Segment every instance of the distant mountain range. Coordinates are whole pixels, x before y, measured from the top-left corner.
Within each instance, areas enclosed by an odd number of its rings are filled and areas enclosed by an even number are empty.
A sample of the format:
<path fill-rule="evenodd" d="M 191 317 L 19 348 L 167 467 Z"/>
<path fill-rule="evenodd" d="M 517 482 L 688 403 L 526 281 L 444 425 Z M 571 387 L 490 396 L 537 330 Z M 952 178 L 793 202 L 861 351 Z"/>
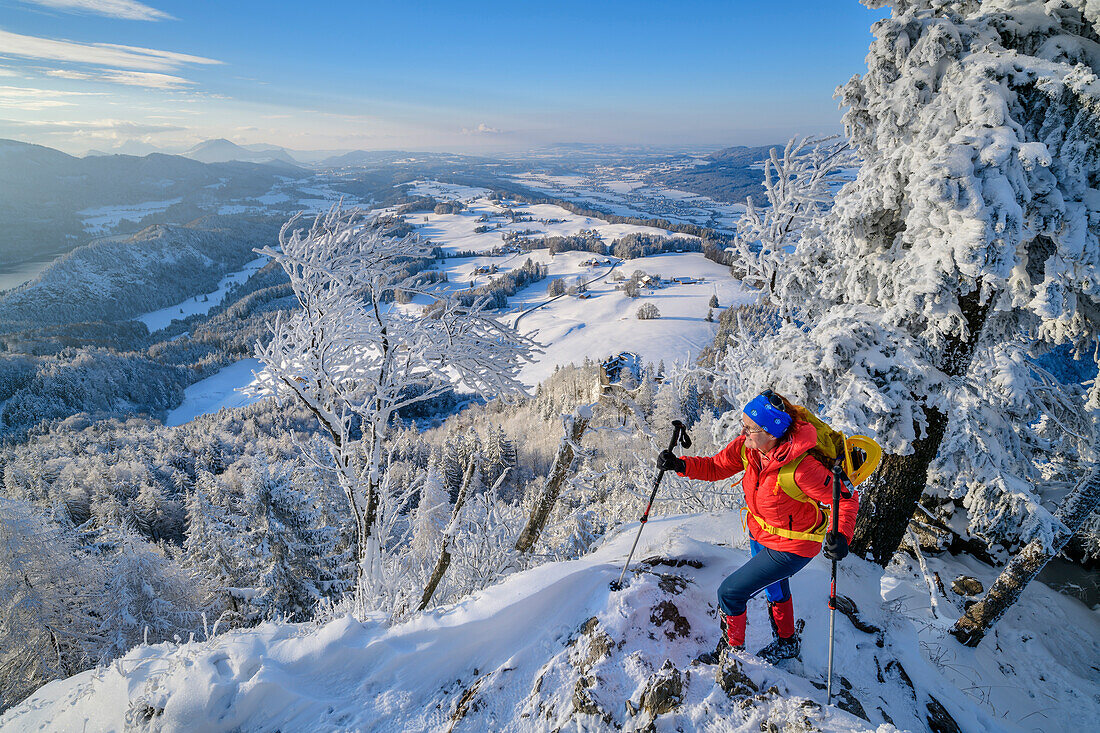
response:
<path fill-rule="evenodd" d="M 112 149 L 90 149 L 82 157 L 101 157 L 117 155 L 128 155 L 143 156 L 155 153 L 180 156 L 206 163 L 228 162 L 232 161 L 262 163 L 280 162 L 292 165 L 303 165 L 324 164 L 329 159 L 349 154 L 348 150 L 292 150 L 272 144 L 238 144 L 223 138 L 203 141 L 186 150 L 175 148 L 159 148 L 142 142 L 130 140 Z M 355 154 L 364 151 L 350 151 Z"/>
<path fill-rule="evenodd" d="M 221 202 L 264 196 L 281 177 L 309 178 L 313 172 L 281 160 L 268 163 L 232 162 L 205 163 L 183 156 L 154 153 L 140 157 L 129 155 L 113 155 L 78 158 L 50 148 L 11 140 L 0 140 L 0 220 L 5 223 L 4 237 L 0 241 L 0 265 L 64 253 L 89 240 L 83 220 L 88 209 L 161 202 L 156 216 L 144 218 L 140 226 L 170 222 L 185 223 L 208 213 Z M 136 222 L 129 232 L 140 228 Z"/>

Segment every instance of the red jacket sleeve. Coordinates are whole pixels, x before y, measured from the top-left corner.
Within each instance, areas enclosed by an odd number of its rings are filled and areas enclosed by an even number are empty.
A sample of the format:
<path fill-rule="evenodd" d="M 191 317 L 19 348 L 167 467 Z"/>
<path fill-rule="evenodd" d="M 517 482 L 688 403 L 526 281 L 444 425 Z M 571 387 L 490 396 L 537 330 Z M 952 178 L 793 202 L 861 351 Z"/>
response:
<path fill-rule="evenodd" d="M 799 464 L 795 474 L 795 481 L 805 494 L 822 504 L 831 508 L 833 499 L 832 492 L 833 476 L 831 471 L 811 456 L 807 456 Z M 850 542 L 854 533 L 859 503 L 858 491 L 853 491 L 851 497 L 840 499 L 838 529 Z"/>
<path fill-rule="evenodd" d="M 694 479 L 710 481 L 716 481 L 731 477 L 743 471 L 744 467 L 741 457 L 741 449 L 745 439 L 744 436 L 739 436 L 716 455 L 709 457 L 703 457 L 681 456 L 686 465 L 686 470 L 678 475 Z"/>

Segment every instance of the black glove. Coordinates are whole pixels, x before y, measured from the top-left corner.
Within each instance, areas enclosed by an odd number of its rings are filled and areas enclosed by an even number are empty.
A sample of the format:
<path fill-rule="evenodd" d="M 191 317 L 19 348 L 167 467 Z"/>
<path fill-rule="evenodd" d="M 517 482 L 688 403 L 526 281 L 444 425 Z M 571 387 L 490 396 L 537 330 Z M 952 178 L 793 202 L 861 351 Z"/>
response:
<path fill-rule="evenodd" d="M 849 554 L 849 550 L 848 541 L 844 535 L 838 532 L 829 531 L 826 534 L 823 546 L 823 553 L 827 559 L 839 561 Z"/>
<path fill-rule="evenodd" d="M 682 459 L 678 457 L 671 451 L 666 449 L 659 454 L 657 461 L 657 466 L 658 470 L 663 471 L 671 470 L 682 474 L 686 469 L 686 463 Z"/>

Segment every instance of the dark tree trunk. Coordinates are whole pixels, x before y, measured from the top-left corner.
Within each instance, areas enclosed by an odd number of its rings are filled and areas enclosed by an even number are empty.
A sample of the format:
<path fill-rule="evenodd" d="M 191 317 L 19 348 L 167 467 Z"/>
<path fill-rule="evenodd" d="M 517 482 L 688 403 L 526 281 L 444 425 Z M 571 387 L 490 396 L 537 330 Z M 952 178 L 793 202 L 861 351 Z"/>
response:
<path fill-rule="evenodd" d="M 947 423 L 946 415 L 937 410 L 925 407 L 924 412 L 928 425 L 926 436 L 914 442 L 914 453 L 903 456 L 889 454 L 885 455 L 871 482 L 861 494 L 856 527 L 850 549 L 861 557 L 869 554 L 875 562 L 885 567 L 900 544 L 926 484 L 928 467 L 938 452 Z"/>
<path fill-rule="evenodd" d="M 544 483 L 543 488 L 535 502 L 526 524 L 518 537 L 515 547 L 520 553 L 526 553 L 532 548 L 543 530 L 561 490 L 562 485 L 568 476 L 574 460 L 574 446 L 578 444 L 591 419 L 590 412 L 587 407 L 574 412 L 566 426 L 565 438 L 560 446 L 553 465 Z"/>
<path fill-rule="evenodd" d="M 963 645 L 976 647 L 992 627 L 1017 600 L 1025 587 L 1043 568 L 1071 539 L 1100 504 L 1100 469 L 1096 469 L 1076 487 L 1059 508 L 1055 516 L 1064 526 L 1055 535 L 1049 547 L 1039 540 L 1032 541 L 1007 565 L 982 600 L 970 607 L 963 616 L 958 619 L 951 632 Z"/>
<path fill-rule="evenodd" d="M 876 472 L 875 478 L 861 494 L 859 512 L 851 549 L 861 557 L 870 553 L 875 562 L 885 567 L 899 546 L 909 522 L 926 485 L 928 468 L 938 453 L 949 417 L 933 407 L 923 406 L 923 412 L 928 425 L 925 434 L 913 443 L 914 452 L 904 456 L 887 454 Z M 968 339 L 952 337 L 936 366 L 950 377 L 961 377 L 968 370 L 993 297 L 982 302 L 980 281 L 970 293 L 959 298 L 960 310 L 967 323 Z"/>

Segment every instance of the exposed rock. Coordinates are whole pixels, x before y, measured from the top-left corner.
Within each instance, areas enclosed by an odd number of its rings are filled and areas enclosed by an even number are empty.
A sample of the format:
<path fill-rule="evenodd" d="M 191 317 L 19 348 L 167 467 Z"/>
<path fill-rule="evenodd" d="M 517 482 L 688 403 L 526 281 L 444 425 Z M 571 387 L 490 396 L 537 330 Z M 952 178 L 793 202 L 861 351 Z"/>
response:
<path fill-rule="evenodd" d="M 957 723 L 940 702 L 934 697 L 930 695 L 926 707 L 928 714 L 926 719 L 932 733 L 963 733 Z"/>
<path fill-rule="evenodd" d="M 582 676 L 577 681 L 575 685 L 572 703 L 575 710 L 580 713 L 603 716 L 604 712 L 596 701 L 591 697 L 590 688 L 595 685 L 596 680 L 586 676 Z"/>
<path fill-rule="evenodd" d="M 691 567 L 697 569 L 704 567 L 704 563 L 698 560 L 677 558 L 674 559 L 664 558 L 658 556 L 654 556 L 641 560 L 640 563 L 651 568 L 660 565 L 671 567 Z"/>
<path fill-rule="evenodd" d="M 690 581 L 677 575 L 667 574 L 660 574 L 658 584 L 659 588 L 667 593 L 674 595 L 678 595 L 686 588 Z"/>
<path fill-rule="evenodd" d="M 959 576 L 951 583 L 951 590 L 958 595 L 967 596 L 975 596 L 984 592 L 984 585 L 978 580 L 969 576 Z"/>
<path fill-rule="evenodd" d="M 570 640 L 570 646 L 575 646 L 575 650 L 571 657 L 571 661 L 583 674 L 588 672 L 593 665 L 607 657 L 615 644 L 606 633 L 599 629 L 599 620 L 595 617 L 591 617 L 581 627 L 578 634 Z M 577 643 L 587 639 L 587 652 L 582 658 L 580 650 L 584 648 L 582 644 Z"/>
<path fill-rule="evenodd" d="M 859 614 L 856 604 L 851 598 L 838 594 L 836 604 L 837 610 L 846 616 L 857 629 L 865 633 L 876 635 L 878 638 L 876 642 L 879 647 L 883 647 L 883 631 L 878 627 L 863 620 Z"/>
<path fill-rule="evenodd" d="M 847 689 L 842 689 L 835 694 L 837 701 L 837 707 L 865 720 L 871 722 L 864 708 L 858 699 Z"/>
<path fill-rule="evenodd" d="M 735 654 L 727 648 L 720 657 L 716 679 L 718 685 L 731 697 L 749 696 L 758 691 L 760 687 L 743 671 L 740 661 Z"/>
<path fill-rule="evenodd" d="M 898 660 L 892 659 L 883 667 L 878 669 L 878 681 L 881 683 L 886 683 L 888 679 L 895 683 L 901 683 L 906 687 L 912 699 L 916 701 L 916 693 L 911 679 Z M 877 668 L 879 665 L 879 661 L 877 655 L 875 658 Z"/>
<path fill-rule="evenodd" d="M 690 633 L 691 627 L 686 618 L 682 616 L 675 604 L 668 600 L 659 603 L 653 610 L 649 620 L 654 624 L 661 627 L 667 638 L 672 639 L 679 637 L 687 637 Z"/>
<path fill-rule="evenodd" d="M 683 685 L 680 671 L 675 667 L 671 661 L 666 659 L 661 668 L 649 678 L 641 698 L 641 707 L 653 718 L 673 710 L 681 704 L 683 699 Z"/>
<path fill-rule="evenodd" d="M 592 665 L 608 656 L 613 645 L 611 638 L 605 633 L 601 631 L 592 636 L 590 641 L 588 654 L 585 661 L 588 666 Z"/>

